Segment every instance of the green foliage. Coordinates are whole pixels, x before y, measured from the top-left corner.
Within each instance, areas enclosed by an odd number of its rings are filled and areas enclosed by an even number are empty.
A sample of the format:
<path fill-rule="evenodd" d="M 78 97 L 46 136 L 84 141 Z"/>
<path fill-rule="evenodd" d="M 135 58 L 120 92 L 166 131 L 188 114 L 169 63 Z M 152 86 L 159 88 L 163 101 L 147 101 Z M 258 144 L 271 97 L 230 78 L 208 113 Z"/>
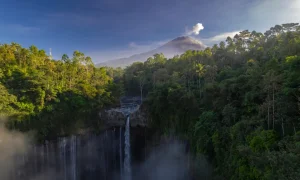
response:
<path fill-rule="evenodd" d="M 13 106 L 16 105 L 17 101 L 17 98 L 13 95 L 8 93 L 7 89 L 0 83 L 0 113 L 0 117 L 3 116 L 15 113 L 15 110 Z"/>
<path fill-rule="evenodd" d="M 273 144 L 274 145 L 276 141 L 276 136 L 274 131 L 270 130 L 257 130 L 254 132 L 246 138 L 252 151 L 254 152 L 258 152 L 269 151 Z"/>
<path fill-rule="evenodd" d="M 92 115 L 97 111 L 106 106 L 116 103 L 122 91 L 122 81 L 117 82 L 112 79 L 118 76 L 112 77 L 109 76 L 109 69 L 103 68 L 96 68 L 92 62 L 91 58 L 76 50 L 71 59 L 67 55 L 63 55 L 62 60 L 51 60 L 44 51 L 32 46 L 27 49 L 17 44 L 13 43 L 0 45 L 0 116 L 4 116 L 9 117 L 8 126 L 13 129 L 18 129 L 24 131 L 33 130 L 37 132 L 37 138 L 41 140 L 49 138 L 55 138 L 60 135 L 64 135 L 73 133 L 82 128 L 93 127 Z M 116 87 L 121 88 L 116 91 Z"/>
<path fill-rule="evenodd" d="M 264 33 L 243 31 L 232 38 L 228 37 L 226 41 L 202 51 L 188 51 L 181 55 L 167 60 L 161 55 L 152 56 L 144 63 L 135 63 L 124 70 L 125 84 L 124 82 L 125 93 L 131 93 L 137 95 L 142 91 L 152 118 L 152 126 L 162 133 L 175 133 L 187 138 L 191 143 L 193 152 L 197 154 L 205 154 L 211 161 L 215 168 L 215 172 L 227 179 L 299 179 L 299 174 L 295 167 L 299 166 L 299 141 L 285 140 L 294 135 L 300 128 L 300 50 L 300 32 L 298 23 L 288 23 L 290 24 L 277 25 Z M 286 168 L 280 162 L 287 163 Z"/>
<path fill-rule="evenodd" d="M 66 54 L 58 61 L 49 59 L 44 51 L 32 45 L 28 50 L 15 43 L 0 45 L 0 116 L 10 116 L 9 127 L 19 129 L 23 131 L 34 130 L 38 132 L 38 139 L 53 138 L 58 135 L 74 133 L 78 129 L 89 127 L 99 127 L 99 122 L 94 117 L 96 110 L 117 102 L 120 95 L 139 95 L 148 109 L 151 119 L 151 126 L 160 133 L 167 134 L 175 134 L 187 138 L 191 145 L 191 150 L 199 158 L 202 154 L 208 157 L 214 167 L 214 172 L 220 177 L 233 180 L 244 179 L 252 180 L 261 179 L 300 179 L 300 140 L 299 136 L 300 120 L 300 31 L 298 23 L 289 24 L 277 25 L 264 33 L 243 31 L 219 44 L 201 51 L 188 51 L 181 55 L 168 59 L 162 54 L 156 54 L 145 62 L 137 62 L 124 69 L 100 68 L 95 68 L 90 57 L 86 57 L 83 53 L 76 51 L 70 59 Z"/>

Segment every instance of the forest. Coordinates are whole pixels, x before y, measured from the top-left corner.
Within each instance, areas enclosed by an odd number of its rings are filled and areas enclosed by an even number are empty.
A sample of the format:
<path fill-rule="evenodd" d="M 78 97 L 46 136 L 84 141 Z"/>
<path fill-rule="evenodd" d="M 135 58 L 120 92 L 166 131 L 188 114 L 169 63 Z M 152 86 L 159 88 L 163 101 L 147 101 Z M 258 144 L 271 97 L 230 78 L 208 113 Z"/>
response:
<path fill-rule="evenodd" d="M 214 179 L 229 179 L 233 180 L 244 179 L 299 179 L 300 175 L 300 29 L 299 23 L 290 23 L 274 26 L 264 33 L 245 30 L 236 35 L 202 51 L 188 51 L 181 55 L 168 59 L 162 54 L 156 54 L 143 62 L 136 62 L 124 69 L 104 67 L 96 68 L 91 58 L 78 51 L 74 52 L 71 58 L 66 55 L 62 56 L 61 60 L 54 60 L 43 51 L 34 46 L 25 49 L 16 43 L 6 44 L 0 44 L 0 116 L 8 118 L 7 124 L 8 128 L 26 132 L 30 131 L 35 132 L 38 140 L 51 139 L 61 135 L 68 135 L 85 128 L 101 129 L 101 120 L 97 119 L 97 111 L 117 105 L 121 96 L 140 96 L 152 119 L 150 127 L 162 134 L 179 136 L 189 142 L 196 161 L 203 155 L 211 162 L 214 168 Z"/>

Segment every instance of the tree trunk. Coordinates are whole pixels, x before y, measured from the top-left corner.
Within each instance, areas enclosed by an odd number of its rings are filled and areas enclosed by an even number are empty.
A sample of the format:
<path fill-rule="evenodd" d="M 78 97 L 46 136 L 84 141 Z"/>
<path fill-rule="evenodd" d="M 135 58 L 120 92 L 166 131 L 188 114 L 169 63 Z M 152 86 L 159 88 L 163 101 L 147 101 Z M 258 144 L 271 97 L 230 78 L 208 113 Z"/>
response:
<path fill-rule="evenodd" d="M 272 101 L 273 105 L 273 117 L 272 115 L 273 121 L 273 128 L 274 130 L 275 122 L 275 101 L 274 88 L 274 82 L 273 85 L 273 103 Z"/>
<path fill-rule="evenodd" d="M 140 89 L 141 93 L 141 104 L 143 100 L 143 89 L 142 88 Z"/>
<path fill-rule="evenodd" d="M 284 127 L 283 118 L 281 118 L 282 122 L 281 125 L 282 123 L 282 128 L 283 138 L 285 134 Z"/>
<path fill-rule="evenodd" d="M 294 134 L 296 134 L 296 129 L 294 123 L 291 124 L 293 124 Z"/>
<path fill-rule="evenodd" d="M 143 100 L 143 90 L 144 82 L 143 84 L 142 80 L 140 80 L 140 86 L 141 100 L 141 104 Z"/>
<path fill-rule="evenodd" d="M 200 98 L 201 100 L 201 94 L 202 96 L 201 89 L 201 79 L 199 78 L 198 82 L 199 80 L 198 84 L 199 82 L 199 88 Z"/>
<path fill-rule="evenodd" d="M 268 131 L 270 128 L 270 102 L 269 98 L 270 100 L 269 95 L 268 93 L 268 101 L 267 99 L 268 103 L 267 101 L 268 111 Z"/>
<path fill-rule="evenodd" d="M 155 75 L 154 73 L 153 84 L 155 90 L 156 88 L 156 84 Z"/>

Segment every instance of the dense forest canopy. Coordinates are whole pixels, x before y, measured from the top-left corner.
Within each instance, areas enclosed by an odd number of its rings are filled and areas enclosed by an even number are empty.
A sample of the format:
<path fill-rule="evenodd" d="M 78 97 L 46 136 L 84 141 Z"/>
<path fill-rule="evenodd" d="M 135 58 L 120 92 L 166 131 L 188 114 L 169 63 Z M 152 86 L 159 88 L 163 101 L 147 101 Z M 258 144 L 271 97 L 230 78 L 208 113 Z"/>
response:
<path fill-rule="evenodd" d="M 189 51 L 179 56 L 169 59 L 164 58 L 163 54 L 157 54 L 150 58 L 144 63 L 135 63 L 124 70 L 124 88 L 126 93 L 140 94 L 144 96 L 153 121 L 152 125 L 162 133 L 180 135 L 189 140 L 192 146 L 194 153 L 198 155 L 205 154 L 211 161 L 215 168 L 215 173 L 226 179 L 299 179 L 300 175 L 299 167 L 300 163 L 300 25 L 293 23 L 277 25 L 263 34 L 255 31 L 250 32 L 246 30 L 239 33 L 232 38 L 228 37 L 226 41 L 202 51 Z"/>
<path fill-rule="evenodd" d="M 264 33 L 246 30 L 225 41 L 201 51 L 188 51 L 181 55 L 168 59 L 162 54 L 156 54 L 143 63 L 137 62 L 124 69 L 103 68 L 95 68 L 90 57 L 86 57 L 82 52 L 75 51 L 71 59 L 65 54 L 61 60 L 53 60 L 43 51 L 34 46 L 23 48 L 16 43 L 0 45 L 0 114 L 9 118 L 8 127 L 23 131 L 36 130 L 39 139 L 51 138 L 63 134 L 69 134 L 81 128 L 100 127 L 102 122 L 94 118 L 94 113 L 105 107 L 116 104 L 121 95 L 140 95 L 152 119 L 151 126 L 161 133 L 178 135 L 188 140 L 196 157 L 205 154 L 215 167 L 215 174 L 226 179 L 298 179 L 300 175 L 300 100 L 300 26 L 296 23 L 277 25 Z"/>
<path fill-rule="evenodd" d="M 23 48 L 18 44 L 12 43 L 10 44 L 2 44 L 0 47 L 0 99 L 1 103 L 0 108 L 1 116 L 8 116 L 10 120 L 7 125 L 11 128 L 17 128 L 23 131 L 34 130 L 38 131 L 38 137 L 42 139 L 55 137 L 59 135 L 72 133 L 79 129 L 94 125 L 99 122 L 90 122 L 93 113 L 104 106 L 110 105 L 118 101 L 120 90 L 113 81 L 112 77 L 108 75 L 106 68 L 95 68 L 91 58 L 78 51 L 74 51 L 72 59 L 65 55 L 63 55 L 61 60 L 53 60 L 43 51 L 34 46 L 27 48 Z"/>

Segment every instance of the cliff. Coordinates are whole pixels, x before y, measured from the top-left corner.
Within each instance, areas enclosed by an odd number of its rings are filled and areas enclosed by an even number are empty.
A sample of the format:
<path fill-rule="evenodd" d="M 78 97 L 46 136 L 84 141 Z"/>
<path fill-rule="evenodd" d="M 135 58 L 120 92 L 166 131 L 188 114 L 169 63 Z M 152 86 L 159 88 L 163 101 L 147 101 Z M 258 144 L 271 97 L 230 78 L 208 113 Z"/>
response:
<path fill-rule="evenodd" d="M 125 126 L 125 123 L 128 116 L 130 117 L 130 123 L 131 127 L 135 127 L 139 126 L 143 127 L 147 127 L 149 123 L 149 118 L 145 107 L 139 103 L 133 102 L 128 103 L 128 99 L 126 99 L 126 103 L 121 103 L 121 107 L 108 109 L 100 111 L 99 113 L 99 117 L 102 122 L 104 122 L 104 126 L 107 128 L 112 127 Z"/>

